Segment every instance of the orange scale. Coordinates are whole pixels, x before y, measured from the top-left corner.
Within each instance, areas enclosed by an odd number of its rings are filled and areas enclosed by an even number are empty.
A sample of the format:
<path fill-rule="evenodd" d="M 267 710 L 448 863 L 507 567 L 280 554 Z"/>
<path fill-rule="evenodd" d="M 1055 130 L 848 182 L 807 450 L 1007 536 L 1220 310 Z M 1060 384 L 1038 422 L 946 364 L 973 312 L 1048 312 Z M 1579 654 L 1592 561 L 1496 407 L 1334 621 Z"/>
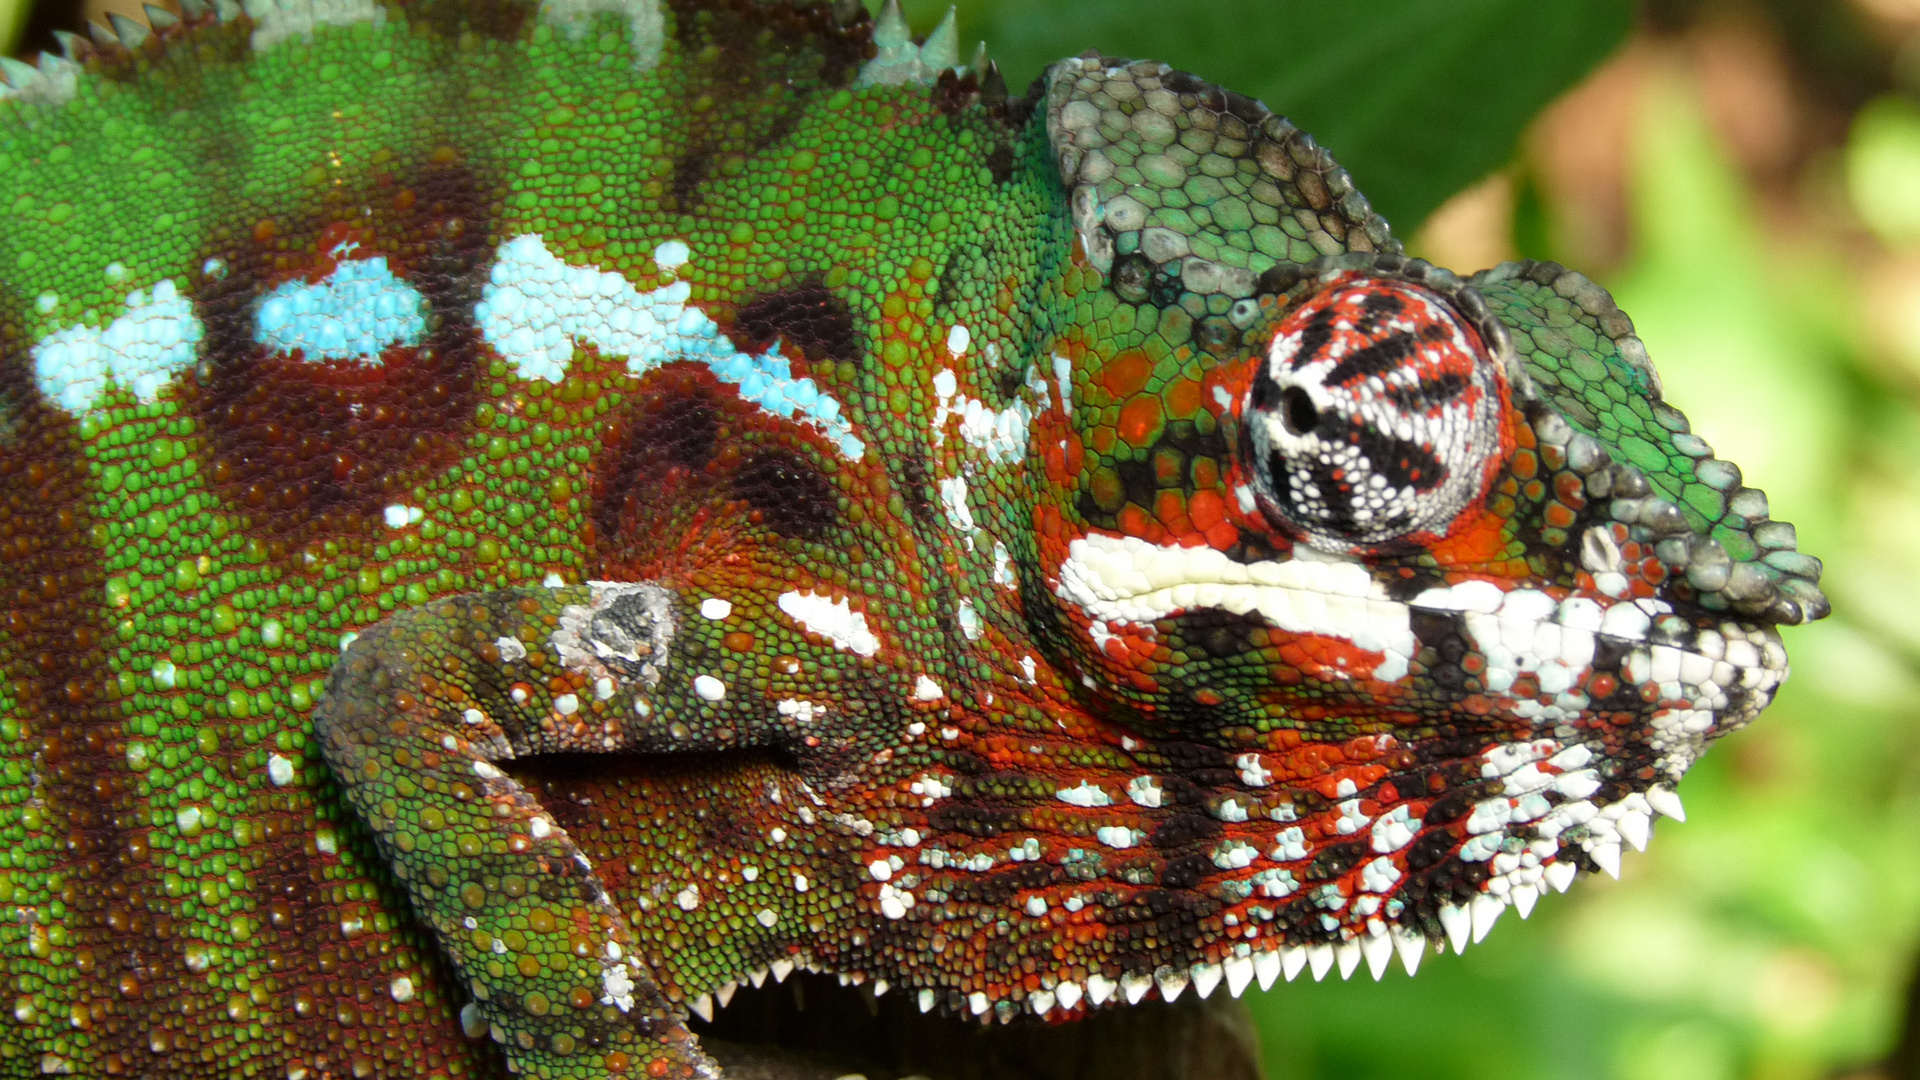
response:
<path fill-rule="evenodd" d="M 1228 550 L 1240 541 L 1239 529 L 1230 523 L 1222 521 L 1207 528 L 1204 533 L 1208 546 L 1218 550 Z"/>
<path fill-rule="evenodd" d="M 1166 387 L 1164 394 L 1169 415 L 1176 419 L 1184 419 L 1190 417 L 1203 406 L 1202 384 L 1199 380 L 1188 377 L 1175 380 Z"/>
<path fill-rule="evenodd" d="M 1555 476 L 1553 485 L 1556 498 L 1576 509 L 1584 507 L 1586 503 L 1584 492 L 1584 480 L 1579 475 L 1571 473 L 1561 473 Z"/>
<path fill-rule="evenodd" d="M 1186 513 L 1193 526 L 1202 531 L 1210 530 L 1216 525 L 1224 523 L 1226 519 L 1226 507 L 1224 497 L 1217 491 L 1204 488 L 1193 493 L 1185 498 Z"/>
<path fill-rule="evenodd" d="M 1543 516 L 1546 524 L 1553 527 L 1563 529 L 1571 528 L 1577 517 L 1574 509 L 1559 501 L 1555 501 L 1546 506 Z"/>
<path fill-rule="evenodd" d="M 1165 488 L 1155 495 L 1154 515 L 1175 535 L 1195 531 L 1187 511 L 1187 500 L 1184 492 Z"/>
<path fill-rule="evenodd" d="M 1120 530 L 1123 534 L 1143 539 L 1156 544 L 1164 537 L 1166 530 L 1162 525 L 1136 504 L 1128 503 L 1119 513 L 1117 519 Z"/>
<path fill-rule="evenodd" d="M 1160 430 L 1163 416 L 1162 404 L 1159 397 L 1137 397 L 1121 409 L 1118 425 L 1118 435 L 1130 445 L 1142 448 L 1150 445 Z"/>

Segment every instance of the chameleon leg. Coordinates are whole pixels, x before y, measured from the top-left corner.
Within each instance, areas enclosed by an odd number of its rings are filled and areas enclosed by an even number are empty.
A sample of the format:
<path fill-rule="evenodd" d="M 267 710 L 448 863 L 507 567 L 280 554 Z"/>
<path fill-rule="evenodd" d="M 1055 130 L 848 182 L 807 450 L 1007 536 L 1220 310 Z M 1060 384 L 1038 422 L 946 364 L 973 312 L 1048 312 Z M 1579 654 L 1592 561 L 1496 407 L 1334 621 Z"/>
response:
<path fill-rule="evenodd" d="M 355 639 L 334 670 L 315 722 L 326 759 L 475 1000 L 461 1015 L 470 1028 L 482 1023 L 521 1074 L 568 1079 L 617 1075 L 641 1065 L 641 1076 L 719 1075 L 690 1039 L 683 1010 L 665 997 L 631 952 L 629 925 L 574 842 L 534 798 L 493 763 L 541 752 L 600 752 L 654 743 L 673 709 L 653 700 L 671 651 L 675 619 L 672 592 L 654 585 L 600 585 L 565 588 L 510 590 L 445 599 L 396 615 Z"/>

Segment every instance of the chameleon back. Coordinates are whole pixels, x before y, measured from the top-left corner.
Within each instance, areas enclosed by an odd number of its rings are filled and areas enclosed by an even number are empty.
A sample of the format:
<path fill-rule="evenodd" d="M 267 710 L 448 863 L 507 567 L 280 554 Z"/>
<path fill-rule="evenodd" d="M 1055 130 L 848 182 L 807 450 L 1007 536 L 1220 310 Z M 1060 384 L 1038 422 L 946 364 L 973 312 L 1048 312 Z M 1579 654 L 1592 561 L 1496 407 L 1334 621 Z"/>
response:
<path fill-rule="evenodd" d="M 1817 564 L 1667 404 L 1630 324 L 1598 287 L 1551 264 L 1508 265 L 1466 281 L 1410 260 L 1323 149 L 1259 104 L 1158 64 L 1065 60 L 1018 100 L 986 65 L 960 66 L 950 22 L 916 45 L 892 8 L 637 0 L 339 3 L 205 7 L 4 72 L 14 87 L 0 113 L 0 537 L 8 619 L 0 641 L 0 896 L 14 1023 L 0 1029 L 0 1069 L 94 1075 L 599 1075 L 710 1073 L 685 1024 L 743 981 L 810 967 L 907 989 L 921 1008 L 1007 1020 L 1354 967 L 1481 935 L 1498 915 L 1639 843 L 1697 752 L 1756 713 L 1786 673 L 1775 625 L 1821 616 Z M 1353 385 L 1309 361 L 1341 332 L 1381 366 Z M 1413 401 L 1396 370 L 1449 333 Z M 1368 503 L 1349 489 L 1371 469 L 1393 493 Z"/>

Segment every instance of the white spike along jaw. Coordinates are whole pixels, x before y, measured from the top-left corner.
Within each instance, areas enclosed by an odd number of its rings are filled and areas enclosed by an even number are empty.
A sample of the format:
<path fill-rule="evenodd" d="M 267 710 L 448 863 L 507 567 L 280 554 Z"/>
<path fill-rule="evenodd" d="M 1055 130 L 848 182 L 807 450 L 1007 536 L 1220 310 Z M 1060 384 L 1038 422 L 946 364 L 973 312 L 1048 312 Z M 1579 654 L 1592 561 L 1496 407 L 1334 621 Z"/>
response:
<path fill-rule="evenodd" d="M 1238 998 L 1253 980 L 1255 973 L 1253 960 L 1249 957 L 1233 956 L 1224 960 L 1222 964 L 1228 991 L 1231 997 Z"/>
<path fill-rule="evenodd" d="M 1421 934 L 1396 927 L 1391 931 L 1394 941 L 1394 946 L 1408 975 L 1415 975 L 1428 945 L 1428 940 Z"/>
<path fill-rule="evenodd" d="M 1651 821 L 1646 813 L 1638 811 L 1630 811 L 1621 815 L 1617 823 L 1617 827 L 1621 835 L 1638 851 L 1644 851 L 1650 837 Z"/>
<path fill-rule="evenodd" d="M 688 1003 L 688 1008 L 693 1014 L 699 1016 L 703 1021 L 711 1022 L 714 1015 L 714 1005 L 712 995 L 703 993 Z"/>
<path fill-rule="evenodd" d="M 1164 967 L 1155 971 L 1154 980 L 1160 990 L 1163 1000 L 1170 1003 L 1177 1000 L 1190 982 L 1190 977 L 1187 972 L 1169 967 Z"/>
<path fill-rule="evenodd" d="M 1490 893 L 1481 893 L 1476 896 L 1470 906 L 1470 918 L 1472 930 L 1472 941 L 1477 944 L 1484 939 L 1504 912 L 1507 904 L 1506 899 Z"/>
<path fill-rule="evenodd" d="M 1557 892 L 1564 893 L 1570 887 L 1578 872 L 1578 868 L 1573 863 L 1566 861 L 1555 861 L 1544 868 L 1543 875 L 1547 883 Z"/>
<path fill-rule="evenodd" d="M 1673 789 L 1659 784 L 1651 787 L 1644 793 L 1650 807 L 1662 815 L 1681 822 L 1686 820 L 1685 812 L 1680 798 Z"/>
<path fill-rule="evenodd" d="M 1290 983 L 1297 977 L 1307 964 L 1310 959 L 1306 949 L 1301 947 L 1290 947 L 1282 950 L 1282 963 L 1285 979 Z"/>
<path fill-rule="evenodd" d="M 1393 941 L 1383 928 L 1379 932 L 1368 934 L 1358 939 L 1359 947 L 1367 962 L 1370 973 L 1375 981 L 1381 981 L 1394 953 Z"/>
<path fill-rule="evenodd" d="M 1471 916 L 1465 907 L 1448 904 L 1440 906 L 1439 919 L 1456 955 L 1463 953 L 1472 931 L 1472 921 Z"/>
<path fill-rule="evenodd" d="M 793 961 L 789 959 L 779 959 L 771 962 L 768 968 L 776 983 L 782 983 L 796 969 Z"/>
<path fill-rule="evenodd" d="M 937 995 L 935 991 L 929 988 L 922 988 L 917 993 L 917 998 L 916 1002 L 921 1013 L 929 1013 L 937 1003 Z"/>
<path fill-rule="evenodd" d="M 1361 942 L 1357 938 L 1344 941 L 1334 948 L 1338 961 L 1342 980 L 1350 979 L 1362 958 Z"/>
<path fill-rule="evenodd" d="M 1327 973 L 1332 968 L 1335 957 L 1333 946 L 1326 944 L 1318 944 L 1306 947 L 1305 951 L 1315 981 L 1322 981 Z"/>
<path fill-rule="evenodd" d="M 1283 958 L 1281 951 L 1269 950 L 1257 954 L 1251 958 L 1259 988 L 1264 991 L 1271 988 L 1280 976 Z"/>
<path fill-rule="evenodd" d="M 1207 998 L 1223 979 L 1224 973 L 1222 965 L 1215 963 L 1198 963 L 1191 966 L 1190 971 L 1191 984 L 1201 1000 Z"/>
<path fill-rule="evenodd" d="M 1092 1005 L 1098 1006 L 1106 1002 L 1121 985 L 1099 973 L 1089 974 L 1087 981 L 1087 990 L 1089 999 Z"/>
<path fill-rule="evenodd" d="M 1620 877 L 1621 848 L 1618 840 L 1606 840 L 1592 846 L 1587 852 L 1605 873 L 1616 880 Z"/>
<path fill-rule="evenodd" d="M 719 1008 L 724 1009 L 728 1006 L 738 990 L 738 983 L 729 981 L 713 991 L 713 996 Z"/>
<path fill-rule="evenodd" d="M 1128 972 L 1122 975 L 1119 984 L 1127 1004 L 1137 1004 L 1153 984 L 1153 977 L 1149 974 Z"/>

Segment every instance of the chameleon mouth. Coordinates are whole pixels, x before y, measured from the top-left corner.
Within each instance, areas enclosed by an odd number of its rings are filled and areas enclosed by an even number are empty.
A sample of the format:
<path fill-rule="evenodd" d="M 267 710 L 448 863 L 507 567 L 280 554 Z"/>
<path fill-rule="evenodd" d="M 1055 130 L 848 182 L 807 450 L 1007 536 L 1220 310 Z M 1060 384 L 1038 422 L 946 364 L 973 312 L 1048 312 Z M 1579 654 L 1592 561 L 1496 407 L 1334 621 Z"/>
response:
<path fill-rule="evenodd" d="M 940 1012 L 922 1013 L 909 992 L 877 993 L 871 980 L 855 986 L 829 975 L 797 972 L 783 981 L 763 977 L 759 985 L 741 985 L 708 1021 L 695 1017 L 691 1025 L 705 1049 L 730 1076 L 760 1080 L 832 1080 L 855 1072 L 872 1080 L 924 1077 L 930 1080 L 1054 1080 L 1258 1080 L 1258 1039 L 1244 1005 L 1222 993 L 1204 1001 L 1192 994 L 1170 1004 L 1152 1000 L 1126 1009 L 1101 1009 L 1075 1023 L 1051 1024 L 1028 1018 L 1008 1024 L 982 1024 L 979 1019 Z"/>

